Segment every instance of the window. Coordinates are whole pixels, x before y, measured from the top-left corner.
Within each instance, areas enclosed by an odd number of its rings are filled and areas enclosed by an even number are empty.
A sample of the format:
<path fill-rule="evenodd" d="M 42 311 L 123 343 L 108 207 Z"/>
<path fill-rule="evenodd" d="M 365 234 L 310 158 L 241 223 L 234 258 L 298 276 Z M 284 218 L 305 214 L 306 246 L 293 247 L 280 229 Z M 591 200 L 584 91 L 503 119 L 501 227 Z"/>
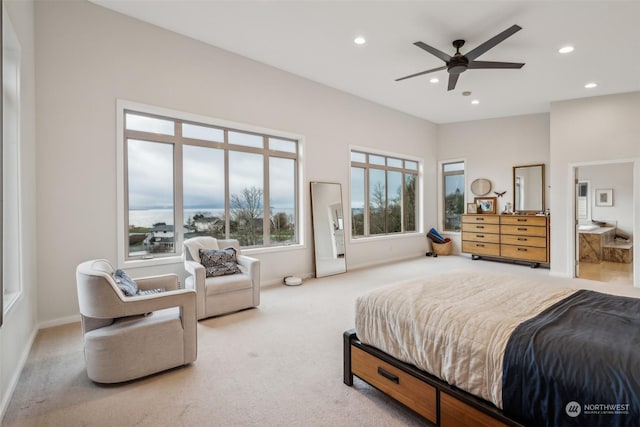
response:
<path fill-rule="evenodd" d="M 464 161 L 445 163 L 442 166 L 443 180 L 443 188 L 444 226 L 444 231 L 461 231 L 461 216 L 464 212 L 465 202 L 464 188 L 465 190 Z"/>
<path fill-rule="evenodd" d="M 22 259 L 21 198 L 20 165 L 21 159 L 20 152 L 21 148 L 20 129 L 20 78 L 21 48 L 14 30 L 4 8 L 2 8 L 2 41 L 3 45 L 2 58 L 2 142 L 1 146 L 2 176 L 0 183 L 2 187 L 1 219 L 2 223 L 2 247 L 0 253 L 2 264 L 0 268 L 1 279 L 0 284 L 0 304 L 3 311 L 0 314 L 0 326 L 3 316 L 17 299 L 22 291 Z"/>
<path fill-rule="evenodd" d="M 352 150 L 351 155 L 351 233 L 354 238 L 360 237 L 412 232 L 418 231 L 416 221 L 418 209 L 416 184 L 418 175 L 418 161 L 401 159 L 397 156 L 389 156 Z"/>
<path fill-rule="evenodd" d="M 135 109 L 119 104 L 119 113 L 123 119 L 122 163 L 124 260 L 159 258 L 180 255 L 183 239 L 198 236 L 210 236 L 220 239 L 238 239 L 243 247 L 267 247 L 299 244 L 298 213 L 299 138 L 250 131 L 239 126 L 219 126 L 214 119 L 199 118 L 203 121 L 185 120 L 184 114 L 162 111 L 161 115 L 152 107 L 144 108 L 136 104 Z"/>

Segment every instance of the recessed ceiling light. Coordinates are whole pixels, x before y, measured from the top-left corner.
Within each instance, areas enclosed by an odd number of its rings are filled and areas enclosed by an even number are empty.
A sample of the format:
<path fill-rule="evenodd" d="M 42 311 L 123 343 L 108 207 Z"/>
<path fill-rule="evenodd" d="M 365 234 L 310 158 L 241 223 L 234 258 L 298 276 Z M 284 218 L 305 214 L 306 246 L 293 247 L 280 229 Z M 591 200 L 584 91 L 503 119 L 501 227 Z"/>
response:
<path fill-rule="evenodd" d="M 564 54 L 570 53 L 574 51 L 574 47 L 569 45 L 561 47 L 558 51 L 559 53 Z"/>
<path fill-rule="evenodd" d="M 472 99 L 471 104 L 476 105 L 478 105 L 480 103 L 479 100 L 475 99 L 476 100 L 473 100 Z"/>
<path fill-rule="evenodd" d="M 440 82 L 438 81 L 440 80 L 436 77 L 434 77 L 430 79 L 429 82 L 433 84 Z"/>
<path fill-rule="evenodd" d="M 594 88 L 598 86 L 597 83 L 593 82 L 591 82 L 584 85 L 584 87 L 588 89 L 590 89 Z"/>
<path fill-rule="evenodd" d="M 354 43 L 358 45 L 362 45 L 366 43 L 366 39 L 364 37 L 360 36 L 359 36 L 354 39 Z"/>

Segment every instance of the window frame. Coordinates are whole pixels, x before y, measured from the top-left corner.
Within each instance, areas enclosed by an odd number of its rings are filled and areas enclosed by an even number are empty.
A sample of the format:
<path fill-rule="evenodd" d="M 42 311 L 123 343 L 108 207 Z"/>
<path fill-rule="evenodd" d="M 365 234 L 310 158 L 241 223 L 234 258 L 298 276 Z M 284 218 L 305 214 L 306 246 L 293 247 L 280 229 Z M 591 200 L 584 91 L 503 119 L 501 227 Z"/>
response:
<path fill-rule="evenodd" d="M 348 224 L 350 243 L 356 243 L 374 239 L 386 239 L 419 235 L 424 232 L 423 219 L 424 214 L 422 189 L 423 185 L 423 159 L 418 157 L 374 149 L 360 146 L 350 145 L 348 150 L 349 172 L 349 207 Z M 403 195 L 400 202 L 402 231 L 370 234 L 369 193 L 369 169 L 385 170 L 385 185 L 386 211 L 389 205 L 388 190 L 388 171 L 401 172 L 402 191 Z M 364 191 L 364 215 L 363 220 L 364 234 L 356 236 L 353 234 L 352 197 L 353 192 L 352 185 L 352 173 L 354 167 L 364 169 L 363 187 Z M 415 192 L 415 230 L 405 231 L 404 192 L 407 174 L 416 175 Z M 389 159 L 415 163 L 416 169 L 409 169 L 405 167 L 388 166 Z M 385 157 L 384 166 L 369 162 L 369 156 Z M 352 160 L 352 153 L 364 154 L 364 162 Z M 385 212 L 385 221 L 389 215 Z"/>
<path fill-rule="evenodd" d="M 182 146 L 189 145 L 223 149 L 225 162 L 225 211 L 229 213 L 229 151 L 237 151 L 261 154 L 265 167 L 263 173 L 264 180 L 263 199 L 263 246 L 243 247 L 243 253 L 251 254 L 306 248 L 304 237 L 305 222 L 304 217 L 305 195 L 302 188 L 304 165 L 304 139 L 302 135 L 218 119 L 118 99 L 116 103 L 117 161 L 117 239 L 118 265 L 130 267 L 182 263 L 182 254 L 183 232 L 178 224 L 184 224 L 182 158 Z M 127 139 L 132 139 L 173 144 L 174 186 L 173 192 L 174 226 L 174 252 L 149 256 L 147 255 L 133 257 L 129 256 L 128 233 L 129 215 L 127 177 L 128 172 L 127 157 Z M 294 207 L 295 225 L 294 236 L 297 242 L 271 246 L 269 233 L 271 216 L 269 203 L 264 202 L 269 200 L 269 162 L 272 157 L 285 158 L 292 158 L 296 163 L 294 170 L 295 178 L 294 188 L 295 196 Z M 125 129 L 125 115 L 128 112 L 151 117 L 174 120 L 174 136 L 155 134 L 151 140 L 150 133 Z M 182 123 L 214 127 L 224 130 L 225 142 L 218 142 L 182 137 L 180 128 Z M 262 136 L 264 144 L 263 148 L 256 148 L 228 143 L 228 131 L 235 131 Z M 297 145 L 297 153 L 269 150 L 268 144 L 269 137 L 277 139 L 294 141 Z M 229 216 L 225 214 L 226 218 L 225 232 L 229 233 Z"/>
<path fill-rule="evenodd" d="M 463 175 L 463 211 L 460 215 L 465 213 L 467 197 L 466 185 L 467 179 L 467 164 L 466 159 L 450 159 L 448 160 L 439 161 L 439 175 L 440 179 L 439 192 L 440 194 L 438 199 L 440 205 L 439 214 L 441 217 L 439 222 L 444 233 L 461 233 L 461 230 L 448 230 L 445 228 L 446 218 L 446 176 Z M 455 171 L 445 172 L 445 165 L 462 163 L 463 167 L 461 171 Z"/>

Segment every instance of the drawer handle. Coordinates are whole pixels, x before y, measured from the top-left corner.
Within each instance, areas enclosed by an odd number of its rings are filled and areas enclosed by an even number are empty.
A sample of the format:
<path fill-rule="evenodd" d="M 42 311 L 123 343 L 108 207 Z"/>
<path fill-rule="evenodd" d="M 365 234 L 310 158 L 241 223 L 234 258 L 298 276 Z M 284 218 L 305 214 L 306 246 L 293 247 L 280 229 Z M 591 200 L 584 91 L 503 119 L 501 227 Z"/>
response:
<path fill-rule="evenodd" d="M 482 217 L 476 217 L 476 219 L 475 217 L 476 221 L 483 221 L 486 219 Z"/>
<path fill-rule="evenodd" d="M 399 377 L 387 371 L 381 367 L 378 367 L 377 371 L 379 375 L 380 375 L 391 381 L 396 384 L 399 384 Z"/>
<path fill-rule="evenodd" d="M 526 231 L 529 230 L 525 227 L 518 227 L 517 230 L 520 231 Z"/>
<path fill-rule="evenodd" d="M 526 241 L 529 239 L 522 237 L 517 238 L 518 241 Z"/>
<path fill-rule="evenodd" d="M 475 227 L 479 229 L 484 229 L 484 226 L 483 225 L 479 225 Z"/>
<path fill-rule="evenodd" d="M 476 246 L 479 247 L 485 247 L 485 245 L 483 244 L 477 243 Z"/>
<path fill-rule="evenodd" d="M 517 248 L 518 251 L 526 252 L 528 250 L 525 248 Z"/>
<path fill-rule="evenodd" d="M 518 218 L 517 221 L 520 222 L 527 222 L 527 219 L 523 218 Z"/>
<path fill-rule="evenodd" d="M 479 238 L 483 238 L 486 236 L 482 234 L 477 234 L 476 237 Z"/>

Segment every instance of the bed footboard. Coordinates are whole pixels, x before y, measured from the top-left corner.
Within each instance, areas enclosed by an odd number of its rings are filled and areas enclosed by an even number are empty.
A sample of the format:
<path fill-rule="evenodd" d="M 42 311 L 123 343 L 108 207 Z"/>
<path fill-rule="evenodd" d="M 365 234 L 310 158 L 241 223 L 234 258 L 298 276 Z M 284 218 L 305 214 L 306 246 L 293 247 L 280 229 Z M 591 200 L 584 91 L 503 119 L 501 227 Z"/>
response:
<path fill-rule="evenodd" d="M 441 427 L 482 426 L 515 426 L 522 427 L 522 425 L 506 416 L 492 404 L 462 391 L 411 365 L 404 363 L 373 347 L 361 343 L 353 329 L 344 332 L 343 337 L 344 376 L 343 380 L 346 385 L 352 386 L 354 375 L 413 410 L 429 421 Z"/>

